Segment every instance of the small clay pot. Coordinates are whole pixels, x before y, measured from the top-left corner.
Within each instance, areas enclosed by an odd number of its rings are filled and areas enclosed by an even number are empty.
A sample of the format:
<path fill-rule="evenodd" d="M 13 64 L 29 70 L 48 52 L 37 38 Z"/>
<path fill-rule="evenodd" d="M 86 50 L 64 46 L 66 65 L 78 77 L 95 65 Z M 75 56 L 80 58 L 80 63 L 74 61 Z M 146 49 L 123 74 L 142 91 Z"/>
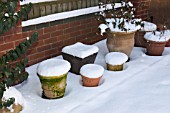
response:
<path fill-rule="evenodd" d="M 114 71 L 122 71 L 123 69 L 123 64 L 121 65 L 113 65 L 107 64 L 107 70 Z"/>
<path fill-rule="evenodd" d="M 39 76 L 41 83 L 43 91 L 43 97 L 49 99 L 54 99 L 63 97 L 65 93 L 66 83 L 67 74 L 64 74 L 60 76 L 51 76 L 45 77 L 47 76 L 40 76 L 39 74 Z"/>
<path fill-rule="evenodd" d="M 82 78 L 83 86 L 90 87 L 95 87 L 99 85 L 99 82 L 102 76 L 101 76 L 97 78 L 89 78 L 85 76 L 82 75 Z"/>
<path fill-rule="evenodd" d="M 151 40 L 147 41 L 147 46 L 146 47 L 147 53 L 145 54 L 152 56 L 161 56 L 164 50 L 165 46 L 167 42 L 166 41 L 164 42 L 160 42 L 150 41 Z"/>

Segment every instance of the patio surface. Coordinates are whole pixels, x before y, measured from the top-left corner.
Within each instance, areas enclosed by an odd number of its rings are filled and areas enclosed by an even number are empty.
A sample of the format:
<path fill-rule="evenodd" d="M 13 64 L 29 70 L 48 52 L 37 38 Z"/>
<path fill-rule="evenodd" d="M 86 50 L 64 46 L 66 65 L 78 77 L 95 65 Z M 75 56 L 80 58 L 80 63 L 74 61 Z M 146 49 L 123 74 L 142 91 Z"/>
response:
<path fill-rule="evenodd" d="M 96 59 L 95 63 L 100 65 L 104 67 L 105 71 L 99 86 L 97 87 L 83 87 L 81 81 L 81 76 L 70 73 L 68 74 L 67 83 L 66 93 L 64 97 L 60 99 L 49 100 L 41 98 L 42 91 L 40 82 L 36 73 L 37 64 L 27 68 L 26 70 L 28 71 L 30 75 L 27 81 L 15 87 L 20 91 L 24 97 L 26 101 L 25 107 L 21 113 L 170 113 L 170 51 L 170 47 L 165 49 L 163 56 L 149 56 L 145 55 L 145 48 L 134 47 L 134 48 L 131 54 L 131 58 L 130 62 L 126 63 L 123 71 L 115 72 L 106 70 L 105 56 L 108 52 L 105 42 L 107 40 L 104 40 L 94 44 L 99 47 L 99 52 Z M 63 58 L 59 56 L 55 58 Z"/>

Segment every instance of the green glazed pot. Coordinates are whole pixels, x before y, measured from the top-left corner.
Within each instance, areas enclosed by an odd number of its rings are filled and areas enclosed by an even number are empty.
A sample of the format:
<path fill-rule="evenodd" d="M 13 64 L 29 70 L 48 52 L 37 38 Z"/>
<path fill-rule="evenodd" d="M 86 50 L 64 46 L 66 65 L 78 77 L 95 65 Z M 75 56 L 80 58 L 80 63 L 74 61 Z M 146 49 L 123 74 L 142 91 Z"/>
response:
<path fill-rule="evenodd" d="M 60 76 L 43 76 L 39 75 L 40 80 L 43 91 L 43 96 L 46 98 L 50 99 L 54 99 L 63 97 L 65 92 L 66 84 L 67 73 L 65 74 L 64 74 Z"/>

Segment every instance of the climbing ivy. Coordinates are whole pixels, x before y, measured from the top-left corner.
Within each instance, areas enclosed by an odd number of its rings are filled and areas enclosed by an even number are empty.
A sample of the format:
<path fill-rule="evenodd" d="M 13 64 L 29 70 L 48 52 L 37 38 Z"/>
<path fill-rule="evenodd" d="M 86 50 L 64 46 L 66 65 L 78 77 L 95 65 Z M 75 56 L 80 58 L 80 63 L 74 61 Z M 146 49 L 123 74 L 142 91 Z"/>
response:
<path fill-rule="evenodd" d="M 22 42 L 14 49 L 6 52 L 6 54 L 2 55 L 0 58 L 0 109 L 8 107 L 14 103 L 15 99 L 13 98 L 6 100 L 3 99 L 4 92 L 6 91 L 6 88 L 19 83 L 27 79 L 28 78 L 28 74 L 25 70 L 25 68 L 28 62 L 28 58 L 24 57 L 23 60 L 21 57 L 25 55 L 30 46 L 36 41 L 38 37 L 38 33 L 36 32 L 29 37 L 27 37 L 26 41 Z M 13 27 L 15 27 L 20 20 L 26 15 L 30 12 L 32 5 L 31 3 L 23 7 L 21 7 L 18 5 L 19 1 L 20 0 L 1 0 L 0 3 L 0 34 L 2 34 L 8 31 Z M 20 7 L 18 11 L 17 8 L 19 7 Z M 12 62 L 16 62 L 17 63 L 12 63 Z"/>

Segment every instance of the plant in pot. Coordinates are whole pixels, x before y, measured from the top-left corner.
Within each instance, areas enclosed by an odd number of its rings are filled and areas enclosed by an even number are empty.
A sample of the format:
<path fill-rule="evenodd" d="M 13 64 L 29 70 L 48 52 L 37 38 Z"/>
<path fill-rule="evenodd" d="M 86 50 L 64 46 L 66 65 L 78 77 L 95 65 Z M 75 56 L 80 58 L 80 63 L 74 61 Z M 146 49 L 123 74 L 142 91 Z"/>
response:
<path fill-rule="evenodd" d="M 161 30 L 163 31 L 159 31 L 147 32 L 144 36 L 144 37 L 147 41 L 146 48 L 147 54 L 153 56 L 161 56 L 164 50 L 164 48 L 166 44 L 170 38 L 170 30 Z"/>
<path fill-rule="evenodd" d="M 10 108 L 15 106 L 19 103 L 16 103 L 15 98 L 11 97 L 7 98 L 3 97 L 11 94 L 5 94 L 12 91 L 9 91 L 9 87 L 20 83 L 28 78 L 28 74 L 25 70 L 25 68 L 28 62 L 28 60 L 26 57 L 22 58 L 22 56 L 26 54 L 26 52 L 31 45 L 32 44 L 36 41 L 38 37 L 38 32 L 37 34 L 36 32 L 32 34 L 31 37 L 27 37 L 26 41 L 22 42 L 12 50 L 7 51 L 6 54 L 2 55 L 0 58 L 0 112 L 7 113 L 9 113 L 11 109 Z M 26 15 L 30 11 L 32 4 L 28 4 L 28 5 L 17 10 L 19 6 L 19 0 L 4 0 L 0 1 L 0 34 L 2 35 L 13 27 L 15 28 L 15 27 L 20 20 L 22 19 L 23 15 Z M 22 109 L 20 109 L 17 111 L 14 110 L 13 112 L 17 113 Z M 18 91 L 13 91 L 13 93 L 17 92 Z"/>
<path fill-rule="evenodd" d="M 156 24 L 155 24 L 151 22 L 146 21 L 142 21 L 144 25 L 145 26 L 141 27 L 141 29 L 136 32 L 135 35 L 135 46 L 138 47 L 144 47 L 145 49 L 146 45 L 146 40 L 144 38 L 145 33 L 147 32 L 151 32 L 156 30 L 157 28 Z"/>
<path fill-rule="evenodd" d="M 102 10 L 96 16 L 97 20 L 103 23 L 99 25 L 99 29 L 102 35 L 105 31 L 107 34 L 107 46 L 109 50 L 109 52 L 121 52 L 125 53 L 129 58 L 134 45 L 134 38 L 135 32 L 141 28 L 142 25 L 143 27 L 142 21 L 141 19 L 137 19 L 134 15 L 135 9 L 130 1 L 126 0 L 114 0 L 112 3 L 110 0 L 106 0 L 106 2 L 104 3 L 100 2 L 99 4 L 99 8 Z M 119 4 L 120 6 L 117 5 Z"/>

